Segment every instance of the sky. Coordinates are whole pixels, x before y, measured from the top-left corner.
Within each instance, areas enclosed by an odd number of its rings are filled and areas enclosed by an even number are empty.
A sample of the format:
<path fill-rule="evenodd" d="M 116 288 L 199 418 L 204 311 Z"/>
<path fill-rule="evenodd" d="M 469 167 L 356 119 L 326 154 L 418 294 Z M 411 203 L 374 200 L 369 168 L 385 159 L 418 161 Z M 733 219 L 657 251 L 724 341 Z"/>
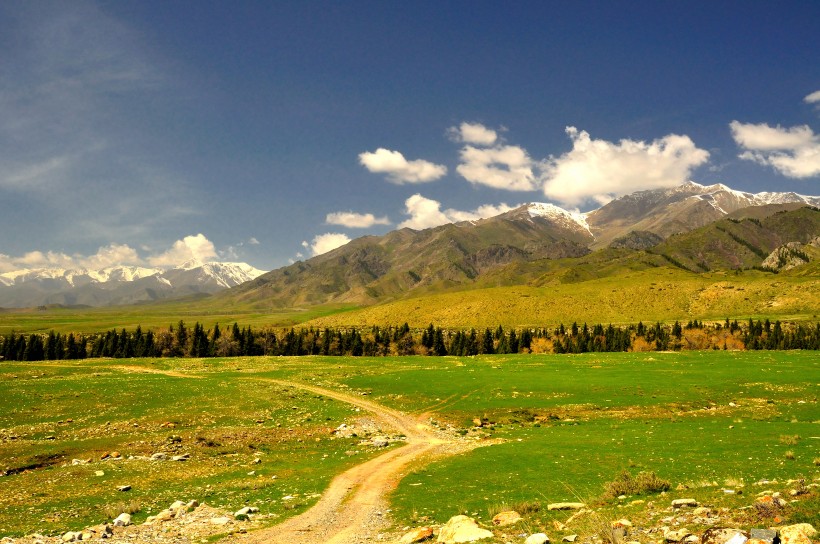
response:
<path fill-rule="evenodd" d="M 0 272 L 39 267 L 172 266 L 191 259 L 247 262 L 266 271 L 320 254 L 357 237 L 494 215 L 526 202 L 552 202 L 569 210 L 590 211 L 623 194 L 693 181 L 704 184 L 722 183 L 741 191 L 789 191 L 820 196 L 820 3 L 813 1 L 446 2 L 190 1 L 7 1 L 0 3 Z"/>

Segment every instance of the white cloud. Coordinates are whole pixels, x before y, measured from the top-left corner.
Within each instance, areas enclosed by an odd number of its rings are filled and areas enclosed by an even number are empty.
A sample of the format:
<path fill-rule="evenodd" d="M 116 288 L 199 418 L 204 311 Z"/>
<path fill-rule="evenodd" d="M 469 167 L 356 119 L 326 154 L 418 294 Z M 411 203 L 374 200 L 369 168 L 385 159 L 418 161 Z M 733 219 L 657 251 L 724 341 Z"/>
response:
<path fill-rule="evenodd" d="M 447 172 L 446 166 L 435 164 L 421 159 L 409 161 L 399 152 L 382 148 L 378 148 L 375 152 L 364 152 L 359 155 L 359 161 L 370 173 L 385 174 L 388 180 L 396 184 L 411 183 L 421 183 L 433 181 L 442 178 Z"/>
<path fill-rule="evenodd" d="M 457 172 L 472 183 L 484 185 L 500 189 L 516 191 L 529 191 L 536 190 L 538 186 L 533 170 L 535 163 L 523 148 L 516 146 L 498 146 L 491 148 L 478 148 L 467 144 L 460 152 L 461 163 L 457 168 Z"/>
<path fill-rule="evenodd" d="M 820 103 L 820 90 L 818 90 L 808 95 L 804 98 L 804 102 L 811 104 Z"/>
<path fill-rule="evenodd" d="M 498 205 L 484 205 L 472 211 L 463 211 L 449 208 L 443 211 L 441 209 L 441 203 L 435 200 L 424 197 L 418 193 L 410 197 L 405 201 L 406 213 L 411 218 L 399 224 L 399 228 L 408 228 L 419 230 L 438 226 L 449 223 L 481 219 L 498 215 L 514 208 L 503 203 Z"/>
<path fill-rule="evenodd" d="M 255 237 L 250 237 L 247 243 L 250 245 L 260 245 L 260 244 L 259 240 Z"/>
<path fill-rule="evenodd" d="M 351 241 L 349 237 L 341 233 L 325 233 L 314 237 L 311 244 L 305 245 L 308 243 L 303 241 L 303 245 L 310 248 L 313 256 L 321 255 L 346 244 Z"/>
<path fill-rule="evenodd" d="M 733 137 L 738 146 L 746 150 L 737 157 L 772 167 L 784 176 L 795 178 L 805 178 L 820 175 L 820 135 L 814 134 L 811 128 L 805 125 L 789 128 L 771 127 L 767 124 L 745 124 L 734 120 L 730 125 Z"/>
<path fill-rule="evenodd" d="M 463 143 L 484 146 L 490 146 L 495 144 L 498 139 L 498 135 L 496 131 L 488 128 L 483 125 L 478 123 L 473 124 L 471 123 L 463 122 L 457 127 L 451 127 L 448 131 L 452 140 Z"/>
<path fill-rule="evenodd" d="M 139 265 L 144 263 L 137 253 L 136 250 L 125 244 L 111 244 L 108 246 L 99 248 L 98 252 L 94 255 L 79 260 L 81 267 L 95 270 L 122 265 Z"/>
<path fill-rule="evenodd" d="M 336 212 L 327 214 L 325 223 L 343 226 L 350 228 L 368 228 L 375 225 L 391 225 L 390 221 L 386 216 L 379 218 L 370 213 L 362 214 L 350 211 L 348 212 Z"/>
<path fill-rule="evenodd" d="M 577 206 L 591 198 L 603 204 L 612 199 L 635 191 L 676 186 L 688 181 L 692 169 L 707 162 L 710 154 L 705 150 L 697 148 L 688 136 L 671 134 L 650 143 L 625 139 L 617 143 L 601 140 L 593 140 L 586 131 L 579 131 L 574 127 L 567 127 L 566 131 L 573 143 L 573 149 L 558 157 L 551 157 L 544 162 L 542 178 L 545 196 L 566 205 Z"/>
<path fill-rule="evenodd" d="M 200 233 L 194 236 L 187 236 L 182 239 L 175 242 L 171 248 L 159 255 L 156 255 L 148 258 L 148 262 L 154 266 L 169 267 L 180 265 L 191 260 L 195 260 L 201 262 L 207 262 L 212 261 L 218 256 L 213 243 Z"/>

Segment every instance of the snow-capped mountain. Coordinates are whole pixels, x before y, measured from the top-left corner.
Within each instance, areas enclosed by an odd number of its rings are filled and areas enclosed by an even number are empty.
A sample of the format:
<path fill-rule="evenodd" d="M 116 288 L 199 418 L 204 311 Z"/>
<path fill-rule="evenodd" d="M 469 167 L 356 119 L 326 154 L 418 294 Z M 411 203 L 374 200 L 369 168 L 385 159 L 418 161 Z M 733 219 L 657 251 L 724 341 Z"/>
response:
<path fill-rule="evenodd" d="M 664 237 L 703 226 L 740 210 L 757 206 L 773 206 L 796 207 L 809 205 L 820 206 L 820 197 L 802 195 L 795 193 L 768 192 L 754 193 L 738 191 L 722 184 L 706 186 L 691 181 L 676 187 L 636 192 L 616 199 L 596 210 L 586 213 L 585 217 L 595 238 L 594 248 L 602 247 L 631 231 L 649 231 Z"/>
<path fill-rule="evenodd" d="M 527 210 L 531 217 L 539 217 L 547 219 L 554 223 L 571 230 L 576 230 L 579 228 L 587 232 L 591 233 L 585 214 L 577 212 L 572 212 L 550 203 L 531 203 L 527 205 Z"/>
<path fill-rule="evenodd" d="M 167 269 L 132 266 L 110 267 L 98 270 L 49 268 L 17 270 L 0 274 L 0 307 L 28 307 L 55 304 L 101 306 L 148 301 L 200 293 L 212 293 L 241 284 L 265 273 L 245 263 L 219 262 L 202 263 L 197 261 L 190 261 L 177 268 Z"/>

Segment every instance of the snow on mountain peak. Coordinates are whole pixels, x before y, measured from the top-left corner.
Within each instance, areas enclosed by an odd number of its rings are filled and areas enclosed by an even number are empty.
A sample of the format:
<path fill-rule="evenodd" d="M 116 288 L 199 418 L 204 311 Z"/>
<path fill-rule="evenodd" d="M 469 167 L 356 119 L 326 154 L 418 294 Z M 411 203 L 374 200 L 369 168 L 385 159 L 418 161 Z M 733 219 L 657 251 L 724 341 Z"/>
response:
<path fill-rule="evenodd" d="M 591 231 L 587 223 L 585 214 L 578 212 L 571 212 L 553 204 L 549 203 L 531 203 L 526 206 L 530 217 L 541 217 L 565 224 L 573 224 L 587 231 Z"/>

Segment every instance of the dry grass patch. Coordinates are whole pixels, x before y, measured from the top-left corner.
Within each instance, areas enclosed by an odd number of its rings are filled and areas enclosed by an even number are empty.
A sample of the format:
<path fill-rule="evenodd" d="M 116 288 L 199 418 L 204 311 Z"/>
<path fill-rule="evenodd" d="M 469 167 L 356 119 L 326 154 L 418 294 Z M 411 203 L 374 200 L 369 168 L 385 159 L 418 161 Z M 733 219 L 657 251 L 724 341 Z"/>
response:
<path fill-rule="evenodd" d="M 670 482 L 659 477 L 653 472 L 641 472 L 636 476 L 633 477 L 628 471 L 624 470 L 614 481 L 605 484 L 605 490 L 604 497 L 608 499 L 616 498 L 622 495 L 637 495 L 647 493 L 657 493 L 670 490 Z"/>

